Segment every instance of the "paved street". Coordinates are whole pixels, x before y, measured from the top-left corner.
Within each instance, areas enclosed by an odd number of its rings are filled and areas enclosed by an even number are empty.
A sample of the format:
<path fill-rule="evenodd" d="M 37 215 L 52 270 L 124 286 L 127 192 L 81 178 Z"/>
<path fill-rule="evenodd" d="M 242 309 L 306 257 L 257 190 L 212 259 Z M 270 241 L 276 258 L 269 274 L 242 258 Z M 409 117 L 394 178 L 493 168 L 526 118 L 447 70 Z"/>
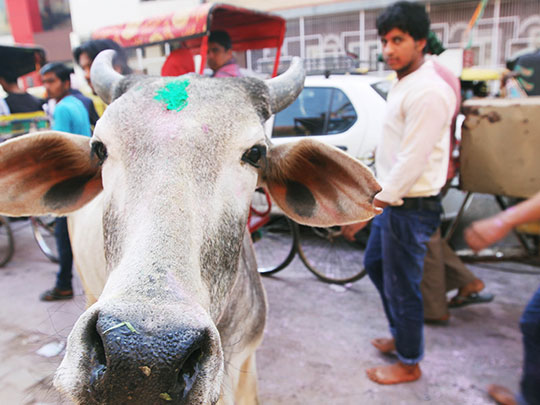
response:
<path fill-rule="evenodd" d="M 368 367 L 393 361 L 391 357 L 380 356 L 369 344 L 369 339 L 386 335 L 386 326 L 379 298 L 367 277 L 348 287 L 333 286 L 317 281 L 297 257 L 290 266 L 275 276 L 264 279 L 270 308 L 265 337 L 257 358 L 261 400 L 264 405 L 371 404 L 491 404 L 485 393 L 485 386 L 490 382 L 502 383 L 515 390 L 518 386 L 522 353 L 518 320 L 524 306 L 540 282 L 539 275 L 513 274 L 489 269 L 484 266 L 474 266 L 474 272 L 486 282 L 488 290 L 496 295 L 495 302 L 454 310 L 448 327 L 426 326 L 426 356 L 422 366 L 424 376 L 418 382 L 397 386 L 379 386 L 366 379 L 364 371 Z M 53 285 L 56 268 L 39 250 L 31 235 L 28 221 L 13 222 L 17 246 L 14 258 L 0 273 L 1 286 L 0 341 L 0 404 L 64 404 L 50 385 L 51 378 L 63 354 L 48 358 L 35 354 L 38 349 L 51 342 L 63 343 L 72 325 L 85 306 L 80 283 L 76 284 L 77 297 L 73 301 L 58 303 L 43 303 L 38 301 L 39 293 Z M 505 263 L 495 267 L 531 269 Z"/>

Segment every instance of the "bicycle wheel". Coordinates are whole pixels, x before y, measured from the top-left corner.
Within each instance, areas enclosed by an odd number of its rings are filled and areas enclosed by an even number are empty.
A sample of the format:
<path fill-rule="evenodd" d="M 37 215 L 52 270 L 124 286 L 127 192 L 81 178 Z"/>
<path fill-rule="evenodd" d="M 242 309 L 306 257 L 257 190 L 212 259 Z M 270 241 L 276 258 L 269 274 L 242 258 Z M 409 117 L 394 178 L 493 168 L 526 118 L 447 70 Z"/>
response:
<path fill-rule="evenodd" d="M 14 250 L 14 243 L 12 231 L 10 226 L 9 221 L 6 217 L 0 216 L 0 267 L 4 266 L 11 258 L 13 254 Z"/>
<path fill-rule="evenodd" d="M 268 223 L 256 231 L 252 233 L 252 238 L 257 260 L 259 274 L 268 275 L 277 272 L 285 268 L 293 259 L 296 253 L 296 247 L 298 235 L 297 224 L 286 217 L 280 215 L 271 217 Z"/>
<path fill-rule="evenodd" d="M 299 236 L 298 251 L 301 258 L 308 269 L 317 277 L 325 282 L 339 284 L 344 284 L 356 281 L 365 276 L 366 272 L 363 268 L 363 262 L 364 250 L 360 244 L 347 241 L 341 234 L 340 227 L 320 228 L 302 226 L 299 231 Z"/>
<path fill-rule="evenodd" d="M 41 216 L 37 217 L 30 217 L 34 237 L 39 247 L 48 259 L 55 263 L 59 261 L 54 232 L 56 218 L 52 216 Z"/>

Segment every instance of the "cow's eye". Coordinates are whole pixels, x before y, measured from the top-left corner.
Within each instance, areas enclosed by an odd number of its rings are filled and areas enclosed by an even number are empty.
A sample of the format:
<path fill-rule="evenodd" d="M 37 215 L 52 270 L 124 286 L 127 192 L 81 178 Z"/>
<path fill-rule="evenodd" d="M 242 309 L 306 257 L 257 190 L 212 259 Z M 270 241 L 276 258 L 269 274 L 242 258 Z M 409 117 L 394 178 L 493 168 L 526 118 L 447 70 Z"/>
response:
<path fill-rule="evenodd" d="M 262 158 L 266 156 L 266 147 L 262 145 L 255 145 L 245 152 L 242 157 L 242 161 L 243 161 L 257 168 L 260 168 L 260 162 Z"/>
<path fill-rule="evenodd" d="M 103 164 L 108 155 L 107 150 L 105 146 L 102 142 L 96 141 L 94 142 L 93 142 L 91 146 L 92 152 L 98 159 L 100 165 Z"/>

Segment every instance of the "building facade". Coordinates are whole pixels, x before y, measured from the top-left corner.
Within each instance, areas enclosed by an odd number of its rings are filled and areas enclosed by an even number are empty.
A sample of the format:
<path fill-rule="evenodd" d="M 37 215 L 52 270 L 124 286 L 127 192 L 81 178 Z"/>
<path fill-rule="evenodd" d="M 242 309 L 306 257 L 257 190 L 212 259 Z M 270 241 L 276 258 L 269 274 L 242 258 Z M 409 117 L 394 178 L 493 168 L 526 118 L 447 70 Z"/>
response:
<path fill-rule="evenodd" d="M 333 3 L 321 2 L 310 7 L 306 6 L 279 10 L 271 10 L 287 19 L 287 31 L 282 53 L 285 62 L 293 56 L 299 56 L 306 60 L 308 68 L 318 69 L 326 63 L 336 63 L 355 64 L 370 70 L 377 69 L 377 58 L 381 51 L 375 23 L 377 17 L 387 5 L 394 2 L 377 1 L 358 1 Z M 465 48 L 470 40 L 473 59 L 472 64 L 481 67 L 503 67 L 506 61 L 517 53 L 533 46 L 535 38 L 540 37 L 540 0 L 499 0 L 489 1 L 482 15 L 470 33 L 466 36 L 467 26 L 479 2 L 470 1 L 443 1 L 420 2 L 425 5 L 431 17 L 432 28 L 447 49 Z M 259 72 L 268 72 L 276 51 L 268 49 L 263 51 L 252 51 L 247 62 L 250 67 Z M 256 2 L 243 1 L 242 4 L 250 3 L 254 6 Z"/>

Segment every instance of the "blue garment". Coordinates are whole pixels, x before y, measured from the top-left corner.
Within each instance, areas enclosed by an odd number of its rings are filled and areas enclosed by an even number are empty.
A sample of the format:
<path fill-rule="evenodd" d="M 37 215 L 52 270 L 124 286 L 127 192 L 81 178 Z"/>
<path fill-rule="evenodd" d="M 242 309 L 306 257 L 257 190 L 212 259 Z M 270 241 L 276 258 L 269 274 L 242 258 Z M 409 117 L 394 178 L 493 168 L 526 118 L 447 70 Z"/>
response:
<path fill-rule="evenodd" d="M 518 399 L 519 405 L 531 405 L 540 404 L 540 287 L 535 293 L 527 305 L 520 321 L 520 325 L 523 336 L 524 352 L 524 358 L 523 373 L 521 381 L 521 394 Z"/>
<path fill-rule="evenodd" d="M 435 231 L 440 225 L 440 215 L 442 211 L 439 203 L 435 203 L 435 210 L 413 210 L 390 206 L 385 208 L 382 214 L 374 218 L 371 225 L 370 233 L 364 257 L 364 265 L 370 278 L 379 292 L 382 300 L 385 313 L 389 323 L 391 333 L 395 340 L 397 356 L 402 363 L 411 365 L 416 364 L 422 359 L 424 351 L 423 334 L 423 303 L 420 288 L 420 283 L 422 279 L 424 259 L 427 251 L 427 243 Z"/>
<path fill-rule="evenodd" d="M 53 124 L 52 129 L 65 132 L 82 135 L 91 136 L 91 131 L 89 117 L 88 113 L 82 102 L 73 96 L 69 95 L 61 99 L 55 108 L 53 115 Z M 62 290 L 72 290 L 72 269 L 73 257 L 69 237 L 66 218 L 57 218 L 55 229 L 55 237 L 59 258 L 60 268 L 57 274 L 56 288 Z"/>
<path fill-rule="evenodd" d="M 68 232 L 67 221 L 65 217 L 56 218 L 55 229 L 55 236 L 59 258 L 60 269 L 57 274 L 56 288 L 63 290 L 72 290 L 72 268 L 73 258 L 69 236 Z"/>
<path fill-rule="evenodd" d="M 80 135 L 91 136 L 91 131 L 88 113 L 82 102 L 72 95 L 68 95 L 61 99 L 54 109 L 52 130 L 67 132 Z"/>

